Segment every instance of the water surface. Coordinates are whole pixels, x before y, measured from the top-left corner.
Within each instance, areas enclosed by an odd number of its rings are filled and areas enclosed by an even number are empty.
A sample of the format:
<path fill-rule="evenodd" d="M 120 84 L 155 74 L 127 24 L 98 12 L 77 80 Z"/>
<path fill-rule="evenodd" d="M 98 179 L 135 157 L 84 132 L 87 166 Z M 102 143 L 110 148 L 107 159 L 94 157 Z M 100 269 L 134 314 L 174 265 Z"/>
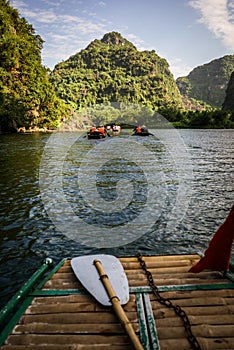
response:
<path fill-rule="evenodd" d="M 156 155 L 157 161 L 152 161 L 146 157 L 144 170 L 133 161 L 119 158 L 113 155 L 113 160 L 106 162 L 97 175 L 98 190 L 101 197 L 109 203 L 118 197 L 118 182 L 122 176 L 133 186 L 134 192 L 131 204 L 126 208 L 110 214 L 100 213 L 84 202 L 77 184 L 77 172 L 84 156 L 94 145 L 80 134 L 77 134 L 79 139 L 70 149 L 63 163 L 63 187 L 64 193 L 74 212 L 87 222 L 95 222 L 99 230 L 103 226 L 103 233 L 108 228 L 116 227 L 121 224 L 123 229 L 125 224 L 140 215 L 147 201 L 147 190 L 151 177 L 145 177 L 145 168 L 148 174 L 160 174 L 155 197 L 152 197 L 152 210 L 149 215 L 155 214 L 155 223 L 148 232 L 127 244 L 109 248 L 100 248 L 83 244 L 80 240 L 74 240 L 60 232 L 48 216 L 41 198 L 39 179 L 40 162 L 45 146 L 50 138 L 50 134 L 0 135 L 1 180 L 0 187 L 1 191 L 0 214 L 1 218 L 0 253 L 0 265 L 1 307 L 39 266 L 44 258 L 49 256 L 58 262 L 61 258 L 93 253 L 108 253 L 118 255 L 134 255 L 138 250 L 144 254 L 169 254 L 203 252 L 213 235 L 228 213 L 233 203 L 234 130 L 179 130 L 179 134 L 184 143 L 189 156 L 189 162 L 182 164 L 189 190 L 189 202 L 182 221 L 170 232 L 165 226 L 175 204 L 179 188 L 178 171 L 173 157 L 159 140 L 151 139 L 138 141 Z M 50 158 L 50 176 L 52 175 L 57 161 L 58 153 L 51 153 Z M 73 137 L 75 133 L 62 133 L 58 147 L 63 146 L 69 137 Z M 135 230 L 144 229 L 144 222 L 139 222 Z M 166 192 L 161 198 L 158 189 Z M 160 209 L 157 214 L 157 206 L 160 201 Z M 61 218 L 67 214 L 61 211 Z M 59 201 L 58 193 L 54 197 Z M 104 140 L 108 148 L 108 140 Z"/>

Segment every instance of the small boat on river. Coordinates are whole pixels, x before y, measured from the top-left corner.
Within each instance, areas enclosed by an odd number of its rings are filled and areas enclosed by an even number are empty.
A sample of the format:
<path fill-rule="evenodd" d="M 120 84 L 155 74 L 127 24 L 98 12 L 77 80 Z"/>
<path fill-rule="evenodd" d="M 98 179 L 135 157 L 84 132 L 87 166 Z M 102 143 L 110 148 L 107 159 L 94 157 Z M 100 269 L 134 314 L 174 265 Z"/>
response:
<path fill-rule="evenodd" d="M 121 350 L 142 349 L 146 350 L 157 349 L 166 350 L 207 349 L 234 349 L 234 275 L 230 270 L 224 274 L 219 271 L 205 271 L 195 274 L 188 270 L 202 258 L 197 254 L 187 255 L 168 255 L 120 257 L 116 258 L 121 266 L 121 273 L 126 275 L 128 283 L 128 300 L 123 302 L 122 308 L 133 329 L 133 336 L 137 338 L 138 345 L 134 345 L 129 335 L 124 328 L 128 326 L 119 320 L 111 305 L 104 305 L 95 297 L 96 284 L 93 293 L 85 284 L 83 280 L 88 274 L 83 263 L 79 265 L 79 258 L 61 260 L 58 264 L 54 265 L 48 258 L 32 277 L 1 311 L 0 316 L 2 327 L 0 338 L 0 350 L 71 350 L 80 349 Z M 94 260 L 97 264 L 101 262 L 103 255 Z M 107 277 L 108 273 L 99 277 L 97 282 Z M 192 333 L 189 340 L 188 333 L 191 329 Z M 118 266 L 116 273 L 118 279 Z"/>
<path fill-rule="evenodd" d="M 143 131 L 141 132 L 135 132 L 131 135 L 134 136 L 147 136 L 154 135 L 152 134 L 147 131 Z"/>
<path fill-rule="evenodd" d="M 89 140 L 98 140 L 103 139 L 107 136 L 106 135 L 101 133 L 97 131 L 96 132 L 88 133 L 87 135 Z"/>
<path fill-rule="evenodd" d="M 98 131 L 93 131 L 95 132 L 89 132 L 87 135 L 88 139 L 102 139 L 106 137 L 106 134 L 102 133 Z"/>
<path fill-rule="evenodd" d="M 97 126 L 93 125 L 87 134 L 88 139 L 102 139 L 106 137 L 107 135 L 107 133 L 105 127 L 103 125 Z"/>
<path fill-rule="evenodd" d="M 139 127 L 141 126 L 138 126 L 134 128 L 134 134 L 133 132 L 132 136 L 143 136 L 143 137 L 152 135 L 153 137 L 153 134 L 149 132 L 147 128 L 145 126 Z"/>

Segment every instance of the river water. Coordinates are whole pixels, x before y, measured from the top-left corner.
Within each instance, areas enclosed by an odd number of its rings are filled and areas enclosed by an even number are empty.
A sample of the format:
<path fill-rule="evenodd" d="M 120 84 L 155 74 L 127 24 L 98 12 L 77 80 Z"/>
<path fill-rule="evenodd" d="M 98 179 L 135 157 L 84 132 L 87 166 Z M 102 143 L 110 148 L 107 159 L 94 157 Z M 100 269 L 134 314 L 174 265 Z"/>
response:
<path fill-rule="evenodd" d="M 135 139 L 125 132 L 118 138 L 107 138 L 101 141 L 87 140 L 83 133 L 29 134 L 0 135 L 1 185 L 0 213 L 1 217 L 0 256 L 0 298 L 2 307 L 27 279 L 40 265 L 44 257 L 50 257 L 57 261 L 65 257 L 72 257 L 84 254 L 103 253 L 113 254 L 118 256 L 133 255 L 139 251 L 145 254 L 168 254 L 204 252 L 211 238 L 226 217 L 233 203 L 234 130 L 177 130 L 172 136 L 167 133 L 165 137 L 158 134 L 154 137 Z M 95 181 L 96 189 L 92 187 Z"/>

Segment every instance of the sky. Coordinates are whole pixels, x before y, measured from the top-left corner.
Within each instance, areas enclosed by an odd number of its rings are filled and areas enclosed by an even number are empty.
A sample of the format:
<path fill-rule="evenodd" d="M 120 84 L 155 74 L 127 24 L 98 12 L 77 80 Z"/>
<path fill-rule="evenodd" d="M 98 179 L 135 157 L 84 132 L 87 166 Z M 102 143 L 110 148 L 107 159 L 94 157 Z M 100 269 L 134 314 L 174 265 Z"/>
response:
<path fill-rule="evenodd" d="M 44 65 L 52 70 L 57 63 L 67 59 L 87 47 L 89 43 L 95 39 L 101 39 L 106 33 L 114 31 L 119 33 L 136 46 L 138 50 L 154 50 L 161 57 L 168 61 L 170 70 L 175 78 L 188 75 L 191 70 L 198 66 L 229 54 L 234 54 L 234 0 L 10 0 L 10 4 L 19 11 L 20 16 L 25 18 L 34 28 L 44 41 L 42 53 L 42 60 Z"/>

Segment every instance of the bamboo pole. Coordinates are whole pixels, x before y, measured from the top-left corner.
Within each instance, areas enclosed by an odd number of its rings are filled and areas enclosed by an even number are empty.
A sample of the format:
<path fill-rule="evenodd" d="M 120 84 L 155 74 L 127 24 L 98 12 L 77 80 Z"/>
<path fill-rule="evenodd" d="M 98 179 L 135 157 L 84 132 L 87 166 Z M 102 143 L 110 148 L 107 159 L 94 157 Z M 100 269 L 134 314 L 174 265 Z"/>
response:
<path fill-rule="evenodd" d="M 98 272 L 101 280 L 104 286 L 112 304 L 113 308 L 123 327 L 127 333 L 135 349 L 136 350 L 144 350 L 142 345 L 139 340 L 132 326 L 119 301 L 119 299 L 114 290 L 107 275 L 106 274 L 104 269 L 100 261 L 98 260 L 94 260 L 94 264 L 97 269 Z"/>

